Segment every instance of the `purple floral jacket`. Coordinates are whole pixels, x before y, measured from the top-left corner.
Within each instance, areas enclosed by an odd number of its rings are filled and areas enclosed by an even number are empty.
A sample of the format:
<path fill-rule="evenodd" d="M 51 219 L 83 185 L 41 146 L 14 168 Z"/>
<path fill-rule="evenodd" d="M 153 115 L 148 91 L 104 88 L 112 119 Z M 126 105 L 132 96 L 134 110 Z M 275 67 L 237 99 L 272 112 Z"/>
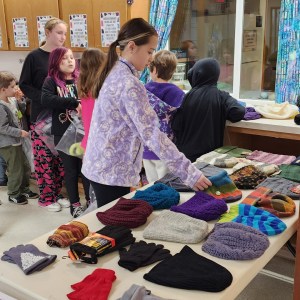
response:
<path fill-rule="evenodd" d="M 107 185 L 128 187 L 139 183 L 139 174 L 142 166 L 143 148 L 143 144 L 152 149 L 174 174 L 180 177 L 184 182 L 193 187 L 202 173 L 181 153 L 177 149 L 167 136 L 159 130 L 159 124 L 157 115 L 151 107 L 148 98 L 145 88 L 139 79 L 139 73 L 131 63 L 121 57 L 107 77 L 102 87 L 98 98 L 95 102 L 85 156 L 82 169 L 83 174 L 89 179 L 95 182 Z"/>

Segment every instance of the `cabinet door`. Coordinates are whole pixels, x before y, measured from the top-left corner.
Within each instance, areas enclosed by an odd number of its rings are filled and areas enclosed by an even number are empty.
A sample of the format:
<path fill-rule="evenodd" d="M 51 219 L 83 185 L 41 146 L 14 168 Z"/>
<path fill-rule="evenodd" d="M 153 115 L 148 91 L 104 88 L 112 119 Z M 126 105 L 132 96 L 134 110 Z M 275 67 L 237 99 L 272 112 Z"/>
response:
<path fill-rule="evenodd" d="M 31 5 L 30 1 L 10 0 L 4 0 L 4 5 L 5 11 L 7 32 L 9 40 L 9 49 L 16 51 L 26 51 L 34 49 L 34 44 L 32 23 L 31 12 Z M 17 31 L 18 29 L 22 35 L 22 40 L 15 40 L 15 34 L 13 26 L 13 18 L 17 22 L 15 26 Z M 19 23 L 26 23 L 27 27 L 27 35 L 23 26 Z"/>
<path fill-rule="evenodd" d="M 149 16 L 151 4 L 151 0 L 134 0 L 133 4 L 129 7 L 130 13 L 130 19 L 133 18 L 142 18 L 148 22 L 149 22 Z"/>
<path fill-rule="evenodd" d="M 71 41 L 71 31 L 72 29 L 70 23 L 70 15 L 79 15 L 86 14 L 87 29 L 88 47 L 95 47 L 94 38 L 94 32 L 93 11 L 92 0 L 84 0 L 84 6 L 82 0 L 60 0 L 59 2 L 60 14 L 61 18 L 69 25 L 69 32 L 66 39 L 65 46 L 70 48 L 74 51 L 84 51 L 85 47 L 79 47 L 71 46 L 81 41 Z M 74 23 L 76 21 L 73 21 L 73 25 Z M 74 39 L 74 34 L 73 37 Z"/>
<path fill-rule="evenodd" d="M 92 0 L 93 5 L 94 27 L 95 46 L 106 52 L 108 51 L 108 47 L 102 47 L 101 39 L 100 18 L 100 13 L 109 12 L 119 12 L 120 14 L 120 27 L 128 20 L 128 16 L 129 12 L 128 8 L 127 1 L 113 0 L 106 1 L 102 0 Z"/>
<path fill-rule="evenodd" d="M 3 0 L 0 0 L 0 28 L 1 32 L 0 37 L 0 51 L 8 50 L 7 29 L 6 26 L 5 17 L 4 8 L 4 4 Z"/>
<path fill-rule="evenodd" d="M 31 3 L 32 21 L 33 34 L 34 42 L 34 48 L 38 48 L 40 44 L 38 32 L 37 19 L 37 17 L 44 16 L 50 16 L 54 17 L 59 18 L 59 13 L 58 0 L 49 0 L 45 1 L 39 0 L 30 0 L 29 2 Z"/>

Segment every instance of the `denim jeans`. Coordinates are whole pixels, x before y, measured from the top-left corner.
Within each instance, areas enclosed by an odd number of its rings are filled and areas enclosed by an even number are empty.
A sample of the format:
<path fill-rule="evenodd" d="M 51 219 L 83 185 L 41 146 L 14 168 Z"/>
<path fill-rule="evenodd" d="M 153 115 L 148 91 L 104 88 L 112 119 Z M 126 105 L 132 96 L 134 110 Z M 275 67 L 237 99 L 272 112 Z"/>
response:
<path fill-rule="evenodd" d="M 7 167 L 6 163 L 2 156 L 1 155 L 0 153 L 0 181 L 2 181 L 6 180 L 6 176 L 5 174 Z"/>

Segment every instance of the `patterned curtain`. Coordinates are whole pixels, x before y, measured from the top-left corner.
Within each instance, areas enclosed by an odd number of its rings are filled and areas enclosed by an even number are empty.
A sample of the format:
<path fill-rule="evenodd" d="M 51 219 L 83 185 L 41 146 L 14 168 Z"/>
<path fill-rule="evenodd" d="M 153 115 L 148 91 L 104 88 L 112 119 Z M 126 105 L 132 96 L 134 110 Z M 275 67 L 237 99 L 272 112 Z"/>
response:
<path fill-rule="evenodd" d="M 276 84 L 275 88 L 276 98 L 276 103 L 282 103 L 286 101 L 292 104 L 296 104 L 300 91 L 300 0 L 282 0 L 281 5 L 278 47 L 278 52 L 276 74 Z"/>
<path fill-rule="evenodd" d="M 168 40 L 173 22 L 176 12 L 178 0 L 151 0 L 151 7 L 150 11 L 149 22 L 156 30 L 158 34 L 159 39 L 158 44 L 156 51 L 164 49 Z M 148 82 L 149 76 L 149 70 L 146 68 L 143 72 L 142 77 L 141 75 L 141 80 L 144 84 Z"/>

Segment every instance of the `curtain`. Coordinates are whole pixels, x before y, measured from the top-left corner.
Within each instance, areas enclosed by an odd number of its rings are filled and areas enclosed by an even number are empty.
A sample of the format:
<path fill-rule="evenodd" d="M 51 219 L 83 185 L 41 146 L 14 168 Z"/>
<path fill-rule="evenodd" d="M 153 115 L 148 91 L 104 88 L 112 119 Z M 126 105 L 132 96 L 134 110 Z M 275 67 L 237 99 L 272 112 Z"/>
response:
<path fill-rule="evenodd" d="M 149 22 L 156 30 L 158 34 L 158 45 L 156 51 L 164 49 L 168 40 L 176 12 L 178 0 L 151 0 L 151 6 L 149 18 Z M 148 82 L 149 77 L 149 70 L 146 68 L 143 72 L 142 77 L 141 75 L 141 80 L 144 84 Z"/>
<path fill-rule="evenodd" d="M 300 0 L 282 0 L 281 5 L 280 19 L 278 43 L 278 51 L 276 73 L 276 83 L 275 87 L 276 103 L 282 103 L 286 101 L 292 104 L 296 104 L 300 91 Z"/>

